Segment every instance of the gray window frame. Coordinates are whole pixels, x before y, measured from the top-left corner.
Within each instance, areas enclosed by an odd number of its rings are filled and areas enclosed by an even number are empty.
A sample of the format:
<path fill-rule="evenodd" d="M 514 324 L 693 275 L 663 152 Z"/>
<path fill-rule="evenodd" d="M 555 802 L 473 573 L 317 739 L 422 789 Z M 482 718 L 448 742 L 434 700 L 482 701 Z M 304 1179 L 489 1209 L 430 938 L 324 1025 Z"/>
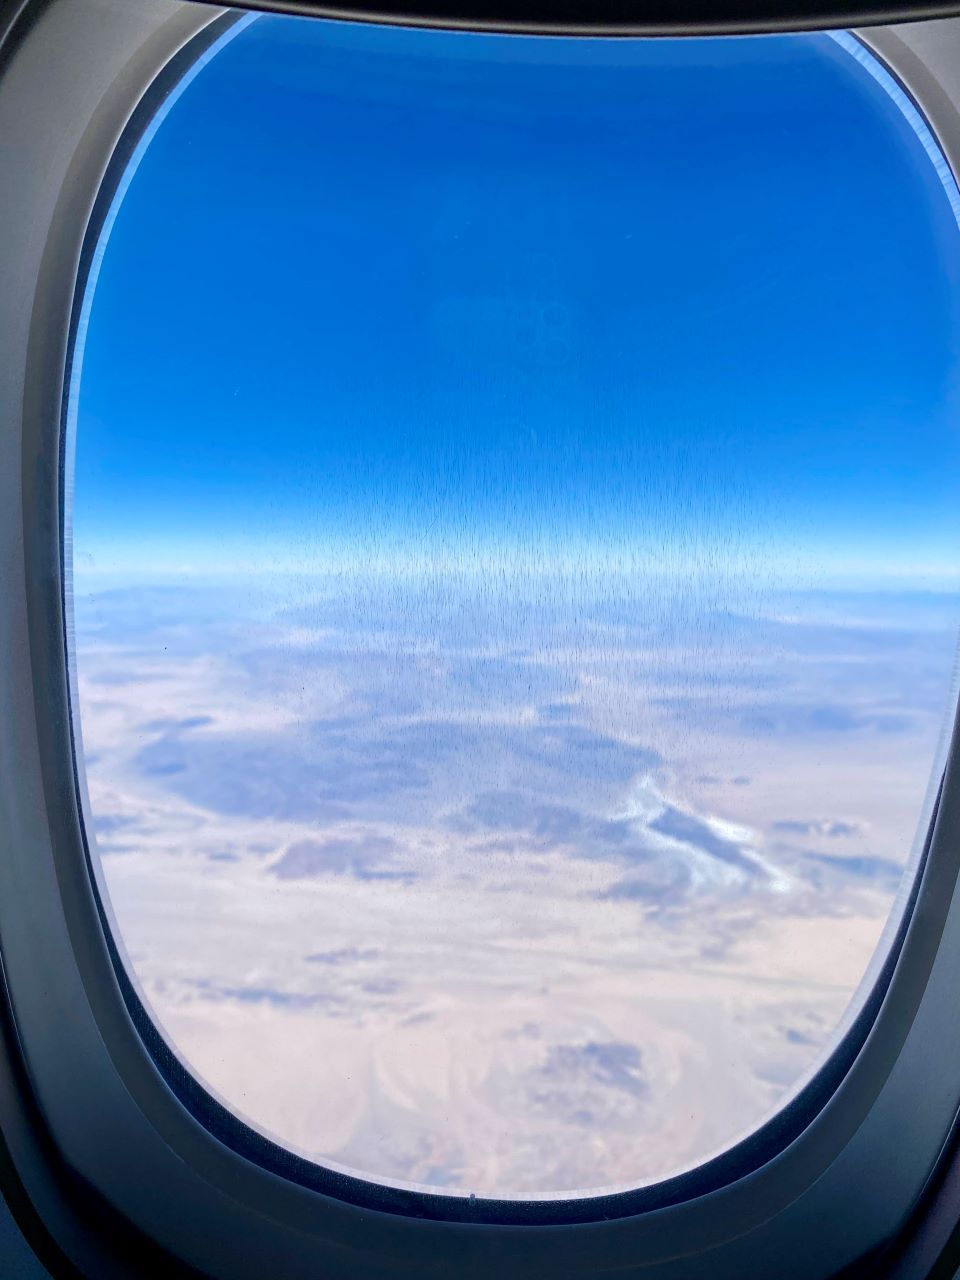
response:
<path fill-rule="evenodd" d="M 541 1206 L 422 1196 L 307 1169 L 220 1113 L 145 1020 L 116 955 L 88 862 L 71 734 L 63 546 L 63 424 L 72 335 L 92 233 L 126 149 L 188 65 L 235 18 L 231 12 L 175 0 L 49 0 L 16 8 L 0 48 L 0 186 L 8 206 L 0 255 L 0 721 L 0 961 L 3 975 L 0 1184 L 4 1160 L 35 1235 L 56 1265 L 99 1277 L 138 1274 L 144 1264 L 227 1278 L 384 1277 L 640 1276 L 661 1280 L 752 1276 L 820 1280 L 877 1255 L 908 1222 L 953 1131 L 960 1104 L 960 1030 L 955 991 L 960 964 L 960 756 L 956 728 L 927 851 L 900 936 L 864 1014 L 798 1111 L 788 1109 L 760 1147 L 756 1135 L 716 1169 L 626 1197 Z M 859 32 L 918 105 L 956 175 L 960 161 L 960 18 Z"/>

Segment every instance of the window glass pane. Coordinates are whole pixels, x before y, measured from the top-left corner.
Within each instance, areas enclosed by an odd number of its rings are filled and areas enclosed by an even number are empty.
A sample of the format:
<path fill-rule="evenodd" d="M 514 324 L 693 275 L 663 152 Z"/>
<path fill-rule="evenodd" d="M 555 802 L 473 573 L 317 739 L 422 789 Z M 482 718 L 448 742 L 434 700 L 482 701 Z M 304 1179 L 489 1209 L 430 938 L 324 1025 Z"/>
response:
<path fill-rule="evenodd" d="M 744 1136 L 787 1100 L 834 1045 L 887 943 L 942 767 L 958 618 L 957 197 L 919 116 L 853 38 L 814 35 L 713 40 L 577 40 L 434 33 L 262 17 L 243 20 L 165 104 L 119 187 L 87 292 L 70 406 L 76 692 L 93 856 L 130 972 L 170 1045 L 217 1096 L 257 1128 L 309 1157 L 377 1179 L 464 1193 L 539 1196 L 639 1185 L 692 1166 Z"/>

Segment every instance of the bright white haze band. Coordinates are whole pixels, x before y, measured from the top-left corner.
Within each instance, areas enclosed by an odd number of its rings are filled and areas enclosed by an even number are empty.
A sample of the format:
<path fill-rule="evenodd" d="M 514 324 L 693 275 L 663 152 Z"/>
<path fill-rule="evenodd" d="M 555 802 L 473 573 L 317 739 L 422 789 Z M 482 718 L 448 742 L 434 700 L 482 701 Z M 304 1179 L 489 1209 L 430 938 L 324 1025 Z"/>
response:
<path fill-rule="evenodd" d="M 788 1099 L 836 1042 L 883 950 L 929 817 L 951 717 L 957 617 L 956 282 L 960 275 L 954 188 L 925 126 L 882 69 L 848 36 L 608 42 L 456 35 L 264 18 L 243 21 L 204 59 L 145 136 L 107 220 L 84 308 L 70 408 L 75 682 L 88 824 L 124 960 L 167 1041 L 214 1094 L 258 1129 L 311 1158 L 367 1177 L 459 1193 L 549 1196 L 639 1185 L 693 1166 L 748 1133 Z"/>

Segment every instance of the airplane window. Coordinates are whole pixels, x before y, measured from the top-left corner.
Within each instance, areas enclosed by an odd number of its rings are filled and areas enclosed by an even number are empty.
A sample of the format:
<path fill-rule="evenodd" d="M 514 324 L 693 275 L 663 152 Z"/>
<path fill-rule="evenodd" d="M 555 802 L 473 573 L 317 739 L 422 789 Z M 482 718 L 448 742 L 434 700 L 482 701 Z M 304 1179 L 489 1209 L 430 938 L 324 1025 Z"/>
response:
<path fill-rule="evenodd" d="M 68 456 L 78 753 L 95 866 L 128 971 L 167 1042 L 210 1091 L 255 1128 L 311 1159 L 379 1181 L 478 1196 L 550 1197 L 645 1184 L 694 1166 L 754 1129 L 810 1078 L 858 1007 L 912 877 L 942 769 L 960 603 L 956 353 L 960 240 L 946 168 L 912 106 L 851 36 L 605 41 L 429 32 L 263 16 L 242 22 L 165 105 L 124 175 L 100 239 L 78 332 Z"/>

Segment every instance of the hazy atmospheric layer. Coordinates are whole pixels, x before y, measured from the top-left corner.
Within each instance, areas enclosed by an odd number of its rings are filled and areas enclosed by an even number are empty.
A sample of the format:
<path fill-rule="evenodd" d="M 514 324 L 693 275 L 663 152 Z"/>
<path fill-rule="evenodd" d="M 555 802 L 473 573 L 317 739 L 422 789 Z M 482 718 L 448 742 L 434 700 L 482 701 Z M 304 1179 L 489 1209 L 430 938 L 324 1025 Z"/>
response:
<path fill-rule="evenodd" d="M 917 832 L 950 692 L 958 598 L 928 593 L 733 592 L 726 608 L 707 591 L 679 592 L 653 580 L 622 583 L 605 601 L 589 582 L 556 576 L 519 583 L 441 575 L 396 583 L 371 577 L 157 581 L 136 587 L 88 572 L 76 594 L 80 702 L 91 810 L 107 888 L 129 962 L 160 1025 L 187 1062 L 231 1107 L 292 1148 L 372 1176 L 482 1193 L 552 1193 L 653 1180 L 699 1160 L 752 1128 L 823 1055 L 873 954 Z"/>

